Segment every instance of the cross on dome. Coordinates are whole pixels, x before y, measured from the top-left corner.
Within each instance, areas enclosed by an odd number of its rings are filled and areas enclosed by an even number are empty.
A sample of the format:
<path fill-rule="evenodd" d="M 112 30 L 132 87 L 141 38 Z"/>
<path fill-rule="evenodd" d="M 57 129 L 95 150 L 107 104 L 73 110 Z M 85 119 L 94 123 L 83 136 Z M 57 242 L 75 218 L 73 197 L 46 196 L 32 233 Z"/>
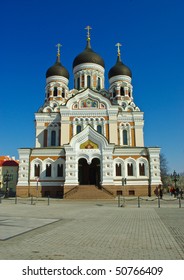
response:
<path fill-rule="evenodd" d="M 90 40 L 90 30 L 92 29 L 89 25 L 85 28 L 87 31 L 87 40 Z"/>
<path fill-rule="evenodd" d="M 56 45 L 57 49 L 57 56 L 60 56 L 60 49 L 62 45 L 59 43 Z"/>
<path fill-rule="evenodd" d="M 122 44 L 118 43 L 114 46 L 117 46 L 117 51 L 119 58 L 120 56 L 121 53 L 120 52 L 120 46 L 121 48 Z"/>

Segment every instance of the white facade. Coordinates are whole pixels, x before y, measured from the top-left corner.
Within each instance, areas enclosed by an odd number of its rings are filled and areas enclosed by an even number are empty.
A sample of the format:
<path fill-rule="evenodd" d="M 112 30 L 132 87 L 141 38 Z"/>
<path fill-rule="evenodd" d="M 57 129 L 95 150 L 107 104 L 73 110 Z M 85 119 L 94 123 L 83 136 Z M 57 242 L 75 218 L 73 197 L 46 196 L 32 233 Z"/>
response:
<path fill-rule="evenodd" d="M 133 91 L 131 75 L 129 69 L 121 61 L 119 52 L 117 63 L 109 72 L 109 90 L 104 89 L 104 69 L 102 60 L 91 48 L 87 41 L 87 46 L 83 53 L 76 57 L 73 71 L 74 77 L 74 89 L 68 89 L 68 75 L 64 67 L 60 64 L 60 52 L 58 55 L 56 64 L 47 71 L 46 83 L 45 101 L 43 105 L 35 115 L 36 134 L 35 141 L 35 148 L 27 149 L 19 149 L 20 164 L 19 169 L 19 179 L 16 192 L 21 196 L 34 194 L 35 188 L 39 189 L 39 194 L 43 196 L 47 194 L 63 197 L 67 190 L 79 185 L 95 184 L 107 189 L 116 195 L 118 191 L 122 191 L 122 182 L 126 182 L 127 194 L 151 194 L 156 186 L 161 183 L 160 178 L 160 163 L 159 158 L 160 148 L 150 148 L 144 147 L 144 136 L 143 131 L 144 121 L 143 114 L 133 101 Z M 80 63 L 81 57 L 87 61 Z M 91 63 L 90 58 L 97 63 Z"/>

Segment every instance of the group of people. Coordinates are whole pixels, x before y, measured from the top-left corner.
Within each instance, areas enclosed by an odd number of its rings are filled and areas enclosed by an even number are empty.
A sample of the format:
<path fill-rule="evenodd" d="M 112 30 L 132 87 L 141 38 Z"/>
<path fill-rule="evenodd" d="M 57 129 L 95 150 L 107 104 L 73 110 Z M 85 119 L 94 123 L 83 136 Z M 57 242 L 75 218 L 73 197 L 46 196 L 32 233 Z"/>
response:
<path fill-rule="evenodd" d="M 183 198 L 183 190 L 178 188 L 179 187 L 175 187 L 171 186 L 169 189 L 169 192 L 171 196 L 177 197 L 181 196 L 179 197 Z M 162 199 L 163 195 L 163 190 L 162 185 L 158 185 L 155 189 L 154 192 L 156 196 Z"/>
<path fill-rule="evenodd" d="M 183 193 L 182 189 L 177 188 L 179 187 L 172 187 L 174 186 L 170 187 L 169 191 L 171 196 L 178 197 L 180 195 L 182 199 Z"/>

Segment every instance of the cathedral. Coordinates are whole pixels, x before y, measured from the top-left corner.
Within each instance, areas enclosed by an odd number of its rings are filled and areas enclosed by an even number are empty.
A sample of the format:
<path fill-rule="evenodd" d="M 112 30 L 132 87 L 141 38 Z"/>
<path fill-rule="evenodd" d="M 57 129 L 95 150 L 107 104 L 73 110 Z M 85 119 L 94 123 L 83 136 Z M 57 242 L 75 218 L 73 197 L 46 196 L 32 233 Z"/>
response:
<path fill-rule="evenodd" d="M 35 148 L 19 148 L 19 173 L 16 191 L 17 196 L 24 197 L 34 196 L 41 197 L 47 196 L 73 199 L 94 198 L 113 198 L 118 195 L 127 196 L 151 196 L 157 186 L 161 184 L 160 173 L 160 147 L 144 147 L 144 120 L 143 113 L 135 103 L 133 98 L 132 71 L 123 63 L 120 50 L 121 44 L 117 42 L 117 59 L 112 67 L 108 72 L 109 87 L 105 89 L 105 64 L 103 58 L 92 49 L 90 32 L 91 28 L 87 25 L 87 39 L 85 49 L 73 59 L 73 71 L 74 85 L 73 89 L 69 89 L 69 72 L 62 64 L 60 50 L 61 45 L 57 44 L 57 53 L 56 62 L 46 72 L 45 100 L 43 104 L 35 114 Z"/>

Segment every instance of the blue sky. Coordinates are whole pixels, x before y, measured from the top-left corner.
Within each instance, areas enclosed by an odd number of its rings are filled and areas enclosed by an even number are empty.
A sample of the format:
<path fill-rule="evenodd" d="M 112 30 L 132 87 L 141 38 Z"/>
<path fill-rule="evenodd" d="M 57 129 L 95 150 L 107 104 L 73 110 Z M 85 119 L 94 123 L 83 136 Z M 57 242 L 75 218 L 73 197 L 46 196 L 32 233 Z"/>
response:
<path fill-rule="evenodd" d="M 145 124 L 144 128 L 145 146 L 159 146 L 166 158 L 171 173 L 174 169 L 178 172 L 184 172 L 184 73 L 183 69 L 184 61 L 184 0 L 167 1 L 163 0 L 121 0 L 108 2 L 104 0 L 83 1 L 35 0 L 19 1 L 8 0 L 1 2 L 1 11 L 0 24 L 1 28 L 0 77 L 0 118 L 1 122 L 0 145 L 0 155 L 18 156 L 17 148 L 34 147 L 35 143 L 34 114 L 44 102 L 45 88 L 45 72 L 56 60 L 56 43 L 62 43 L 61 56 L 62 63 L 70 73 L 70 89 L 73 88 L 72 64 L 75 57 L 86 47 L 86 32 L 84 28 L 88 25 L 92 26 L 91 37 L 92 48 L 103 57 L 106 67 L 106 88 L 108 88 L 108 71 L 116 62 L 116 49 L 115 45 L 118 41 L 122 44 L 121 53 L 122 60 L 133 72 L 134 102 L 144 113 Z"/>

